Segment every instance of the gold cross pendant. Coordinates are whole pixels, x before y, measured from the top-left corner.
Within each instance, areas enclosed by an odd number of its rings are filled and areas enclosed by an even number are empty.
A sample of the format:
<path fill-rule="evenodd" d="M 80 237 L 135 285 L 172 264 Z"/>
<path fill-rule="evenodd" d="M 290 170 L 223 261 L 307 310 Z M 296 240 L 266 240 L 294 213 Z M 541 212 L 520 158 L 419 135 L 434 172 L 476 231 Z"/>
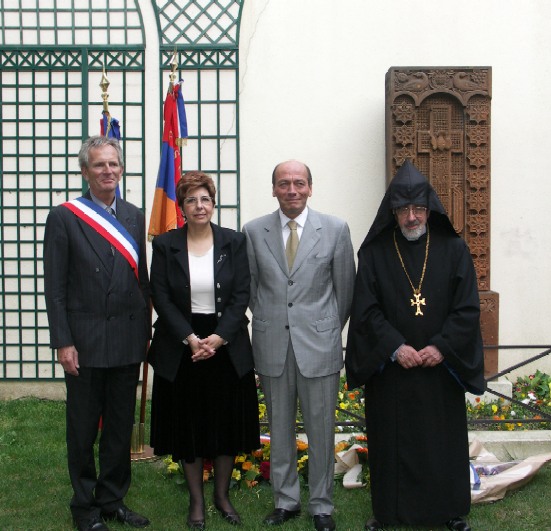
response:
<path fill-rule="evenodd" d="M 420 292 L 421 291 L 415 291 L 414 293 L 415 301 L 414 299 L 410 299 L 411 306 L 417 306 L 415 316 L 420 315 L 424 315 L 422 311 L 421 310 L 421 305 L 425 306 L 426 305 L 425 298 L 421 298 L 422 296 Z"/>

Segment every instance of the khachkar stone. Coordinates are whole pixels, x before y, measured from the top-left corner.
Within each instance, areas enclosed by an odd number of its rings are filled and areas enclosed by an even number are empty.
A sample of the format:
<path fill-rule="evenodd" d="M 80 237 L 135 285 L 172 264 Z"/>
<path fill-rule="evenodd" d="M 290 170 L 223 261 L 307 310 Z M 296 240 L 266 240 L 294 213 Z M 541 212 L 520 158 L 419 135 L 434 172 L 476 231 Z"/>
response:
<path fill-rule="evenodd" d="M 386 74 L 386 150 L 387 184 L 407 158 L 411 160 L 430 181 L 443 203 L 455 229 L 468 243 L 476 269 L 482 311 L 481 320 L 484 345 L 498 345 L 499 301 L 498 294 L 490 290 L 490 183 L 491 67 L 392 67 Z M 497 350 L 485 350 L 486 374 L 492 374 L 498 371 Z"/>

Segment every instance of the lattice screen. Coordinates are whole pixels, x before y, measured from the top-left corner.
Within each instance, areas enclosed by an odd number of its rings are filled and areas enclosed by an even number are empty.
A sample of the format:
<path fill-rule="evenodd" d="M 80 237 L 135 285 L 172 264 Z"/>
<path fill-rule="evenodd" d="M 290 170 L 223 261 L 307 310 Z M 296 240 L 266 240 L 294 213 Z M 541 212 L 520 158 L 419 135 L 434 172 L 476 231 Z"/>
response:
<path fill-rule="evenodd" d="M 144 120 L 144 43 L 140 12 L 134 1 L 114 0 L 93 1 L 45 0 L 0 0 L 0 278 L 0 339 L 3 355 L 0 359 L 0 378 L 25 380 L 63 378 L 61 367 L 56 365 L 50 348 L 43 292 L 43 234 L 46 217 L 52 207 L 82 194 L 83 184 L 76 156 L 83 140 L 91 134 L 98 134 L 102 105 L 100 83 L 101 69 L 105 65 L 111 85 L 110 111 L 121 122 L 126 166 L 122 194 L 143 209 L 145 202 L 143 126 Z"/>

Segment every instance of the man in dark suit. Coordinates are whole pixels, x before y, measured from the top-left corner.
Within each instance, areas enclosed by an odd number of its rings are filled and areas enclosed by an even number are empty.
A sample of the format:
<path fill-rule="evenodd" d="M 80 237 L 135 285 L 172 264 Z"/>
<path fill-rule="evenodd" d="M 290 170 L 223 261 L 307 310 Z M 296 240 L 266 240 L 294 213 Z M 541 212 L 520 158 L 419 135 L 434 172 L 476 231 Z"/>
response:
<path fill-rule="evenodd" d="M 266 525 L 279 525 L 300 514 L 300 492 L 297 472 L 295 426 L 298 396 L 305 424 L 309 447 L 309 509 L 317 531 L 331 531 L 336 528 L 333 518 L 334 433 L 335 415 L 340 371 L 343 365 L 341 332 L 348 318 L 351 305 L 355 270 L 353 250 L 348 226 L 344 221 L 307 208 L 306 203 L 312 192 L 312 178 L 309 168 L 303 163 L 292 160 L 277 165 L 272 176 L 273 196 L 277 198 L 280 208 L 272 213 L 248 223 L 242 228 L 247 237 L 251 282 L 252 339 L 254 360 L 265 394 L 271 434 L 271 481 L 274 492 L 275 510 L 263 520 Z"/>
<path fill-rule="evenodd" d="M 104 520 L 115 519 L 135 527 L 146 527 L 150 520 L 126 508 L 123 500 L 129 488 L 131 477 L 130 447 L 140 366 L 145 357 L 147 341 L 149 337 L 149 285 L 146 260 L 144 214 L 137 208 L 115 195 L 123 170 L 122 150 L 116 140 L 98 136 L 89 138 L 82 146 L 79 155 L 81 172 L 90 189 L 84 196 L 53 208 L 47 219 L 44 244 L 45 293 L 50 333 L 50 345 L 57 350 L 57 359 L 64 368 L 67 394 L 66 419 L 66 434 L 69 473 L 73 489 L 70 507 L 77 530 L 106 531 Z M 99 476 L 96 471 L 93 449 L 101 417 L 102 430 L 99 442 Z"/>

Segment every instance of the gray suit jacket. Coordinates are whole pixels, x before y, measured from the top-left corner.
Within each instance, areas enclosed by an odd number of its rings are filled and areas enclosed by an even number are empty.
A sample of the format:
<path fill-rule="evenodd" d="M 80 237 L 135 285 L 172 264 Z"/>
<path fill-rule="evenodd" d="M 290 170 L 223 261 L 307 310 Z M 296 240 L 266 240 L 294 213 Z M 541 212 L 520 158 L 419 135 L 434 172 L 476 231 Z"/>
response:
<path fill-rule="evenodd" d="M 249 263 L 251 271 L 251 297 L 249 306 L 253 314 L 252 325 L 252 343 L 256 370 L 261 374 L 271 377 L 282 375 L 289 341 L 291 339 L 299 370 L 306 377 L 324 376 L 338 372 L 343 365 L 341 332 L 349 316 L 355 275 L 354 255 L 348 226 L 344 221 L 309 209 L 292 271 L 289 272 L 283 245 L 279 211 L 249 222 L 242 228 L 247 238 Z"/>
<path fill-rule="evenodd" d="M 112 253 L 110 244 L 93 229 L 64 206 L 54 207 L 47 218 L 44 243 L 44 258 L 45 292 L 50 334 L 50 346 L 54 349 L 74 344 L 79 354 L 79 364 L 83 367 L 112 367 L 138 363 L 145 359 L 147 340 L 150 336 L 149 286 L 145 246 L 145 222 L 143 213 L 135 206 L 118 198 L 117 203 L 117 219 L 128 231 L 139 245 L 139 283 L 128 263 L 119 252 Z"/>

